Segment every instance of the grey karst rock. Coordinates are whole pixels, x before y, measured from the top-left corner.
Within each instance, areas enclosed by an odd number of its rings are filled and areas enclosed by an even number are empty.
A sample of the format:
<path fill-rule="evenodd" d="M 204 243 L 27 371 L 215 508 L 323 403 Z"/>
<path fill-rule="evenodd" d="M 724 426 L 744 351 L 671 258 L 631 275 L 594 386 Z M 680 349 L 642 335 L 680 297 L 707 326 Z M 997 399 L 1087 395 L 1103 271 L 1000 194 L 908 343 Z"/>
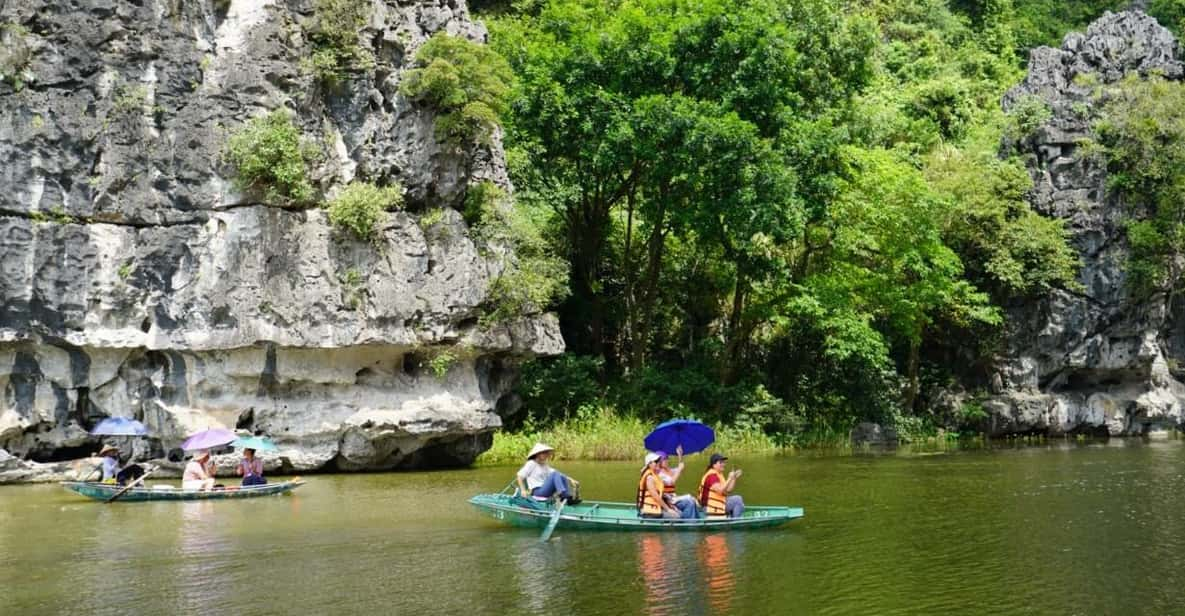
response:
<path fill-rule="evenodd" d="M 1185 316 L 1179 308 L 1169 313 L 1163 299 L 1135 300 L 1129 294 L 1124 266 L 1128 251 L 1123 223 L 1127 212 L 1117 197 L 1107 191 L 1106 171 L 1095 159 L 1081 154 L 1081 142 L 1092 137 L 1092 124 L 1097 116 L 1095 87 L 1119 81 L 1130 74 L 1159 74 L 1171 80 L 1185 76 L 1181 47 L 1169 31 L 1140 11 L 1104 14 L 1083 33 L 1067 34 L 1060 49 L 1040 48 L 1031 51 L 1028 77 L 1004 97 L 1006 110 L 1033 96 L 1047 104 L 1053 116 L 1020 142 L 1005 144 L 1005 150 L 1024 156 L 1035 184 L 1030 201 L 1039 213 L 1064 219 L 1082 259 L 1082 293 L 1060 290 L 1010 311 L 1008 346 L 992 379 L 992 395 L 983 406 L 990 413 L 983 428 L 992 435 L 1035 431 L 1053 434 L 1085 432 L 1115 435 L 1138 434 L 1184 423 L 1185 388 L 1170 368 L 1185 357 L 1181 325 Z"/>
<path fill-rule="evenodd" d="M 300 66 L 311 50 L 307 27 L 314 18 L 314 3 L 306 0 L 249 0 L 133 3 L 102 0 L 34 1 L 0 4 L 5 44 L 0 56 L 0 387 L 0 446 L 27 464 L 85 457 L 99 448 L 87 430 L 106 415 L 137 417 L 155 436 L 128 443 L 137 458 L 163 461 L 166 473 L 180 470 L 179 442 L 190 432 L 210 427 L 236 428 L 273 437 L 281 449 L 268 468 L 291 470 L 363 470 L 466 464 L 487 447 L 500 421 L 495 408 L 513 406 L 512 387 L 520 358 L 563 351 L 555 316 L 528 313 L 509 323 L 485 323 L 492 283 L 505 269 L 508 247 L 477 243 L 459 212 L 468 185 L 484 179 L 509 189 L 499 133 L 488 144 L 461 147 L 436 141 L 434 110 L 399 95 L 399 84 L 418 47 L 439 30 L 480 42 L 486 37 L 461 0 L 372 1 L 360 41 L 375 56 L 374 68 L 352 71 L 331 88 Z M 258 193 L 237 191 L 224 152 L 227 141 L 248 119 L 289 107 L 304 136 L 322 152 L 310 173 L 322 202 L 356 179 L 405 187 L 405 210 L 388 213 L 375 242 L 358 241 L 331 227 L 323 209 L 264 203 Z M 427 230 L 419 220 L 425 211 L 442 211 Z"/>

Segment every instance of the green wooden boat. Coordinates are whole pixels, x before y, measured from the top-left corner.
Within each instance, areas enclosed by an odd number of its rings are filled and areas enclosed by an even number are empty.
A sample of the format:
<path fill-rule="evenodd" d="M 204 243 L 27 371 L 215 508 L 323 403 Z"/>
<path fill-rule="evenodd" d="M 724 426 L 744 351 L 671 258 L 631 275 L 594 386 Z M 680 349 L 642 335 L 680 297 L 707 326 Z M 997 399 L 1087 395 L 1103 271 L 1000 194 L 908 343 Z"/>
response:
<path fill-rule="evenodd" d="M 301 479 L 267 484 L 260 486 L 222 488 L 208 491 L 188 490 L 158 487 L 152 488 L 142 487 L 131 488 L 115 502 L 160 501 L 241 499 L 287 493 L 305 484 Z M 119 485 L 90 482 L 62 482 L 63 487 L 92 499 L 104 501 L 109 499 L 121 489 Z"/>
<path fill-rule="evenodd" d="M 765 506 L 747 507 L 742 518 L 655 519 L 638 517 L 636 506 L 632 503 L 584 501 L 579 504 L 565 506 L 560 515 L 557 528 L 572 530 L 665 531 L 680 531 L 707 532 L 775 527 L 804 516 L 803 508 Z M 552 517 L 553 507 L 549 504 L 525 499 L 507 493 L 476 495 L 468 501 L 479 510 L 495 519 L 515 526 L 541 528 L 546 526 Z"/>

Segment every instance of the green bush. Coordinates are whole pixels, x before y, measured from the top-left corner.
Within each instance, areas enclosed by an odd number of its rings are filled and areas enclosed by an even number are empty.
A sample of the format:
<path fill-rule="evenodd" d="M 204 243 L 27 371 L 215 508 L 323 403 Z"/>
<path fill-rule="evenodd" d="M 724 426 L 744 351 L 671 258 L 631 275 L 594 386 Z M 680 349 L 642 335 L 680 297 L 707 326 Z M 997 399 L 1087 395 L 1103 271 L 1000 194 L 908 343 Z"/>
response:
<path fill-rule="evenodd" d="M 227 149 L 227 158 L 237 169 L 236 186 L 241 190 L 262 191 L 269 202 L 280 203 L 306 203 L 314 198 L 314 188 L 308 176 L 308 167 L 318 157 L 317 149 L 302 138 L 299 127 L 294 124 L 292 112 L 286 109 L 278 109 L 265 116 L 250 119 L 241 130 L 230 138 Z"/>
<path fill-rule="evenodd" d="M 379 187 L 371 183 L 359 182 L 351 182 L 338 196 L 326 205 L 330 223 L 336 227 L 350 232 L 360 239 L 373 240 L 377 238 L 377 233 L 386 211 L 396 209 L 403 204 L 402 187 L 398 185 Z"/>
<path fill-rule="evenodd" d="M 488 47 L 438 31 L 416 53 L 415 66 L 406 74 L 400 92 L 414 100 L 424 102 L 437 109 L 436 131 L 439 139 L 450 143 L 487 142 L 499 124 L 499 116 L 506 112 L 508 96 L 514 75 L 504 58 Z"/>
<path fill-rule="evenodd" d="M 303 67 L 314 74 L 321 82 L 333 86 L 346 72 L 372 69 L 375 63 L 373 54 L 359 44 L 359 32 L 366 24 L 369 14 L 370 3 L 357 0 L 315 0 L 315 18 L 306 32 L 313 45 L 313 51 L 302 63 Z"/>
<path fill-rule="evenodd" d="M 558 256 L 543 236 L 540 224 L 535 221 L 525 209 L 520 209 L 503 190 L 491 182 L 485 181 L 470 187 L 466 193 L 464 216 L 470 224 L 477 242 L 502 261 L 502 270 L 492 283 L 488 298 L 489 308 L 481 318 L 484 326 L 506 322 L 522 315 L 541 312 L 554 302 L 561 300 L 568 292 L 568 263 Z"/>
<path fill-rule="evenodd" d="M 1046 102 L 1039 97 L 1030 95 L 1020 99 L 1008 113 L 1009 121 L 1006 128 L 1006 135 L 1015 140 L 1020 140 L 1030 135 L 1052 117 L 1052 112 Z"/>

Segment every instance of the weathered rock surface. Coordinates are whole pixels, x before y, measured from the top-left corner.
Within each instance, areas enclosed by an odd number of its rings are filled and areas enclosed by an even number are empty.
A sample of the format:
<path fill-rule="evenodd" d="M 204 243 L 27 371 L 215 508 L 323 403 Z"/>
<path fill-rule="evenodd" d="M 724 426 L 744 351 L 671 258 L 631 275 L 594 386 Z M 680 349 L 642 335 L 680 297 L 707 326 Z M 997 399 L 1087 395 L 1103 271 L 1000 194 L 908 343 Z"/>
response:
<path fill-rule="evenodd" d="M 1156 72 L 1171 80 L 1185 76 L 1181 47 L 1171 33 L 1140 11 L 1104 15 L 1083 33 L 1067 34 L 1060 49 L 1042 47 L 1031 52 L 1028 77 L 1004 98 L 1008 109 L 1027 97 L 1037 97 L 1049 106 L 1053 117 L 1018 144 L 1005 144 L 1026 157 L 1035 185 L 1031 200 L 1038 212 L 1066 220 L 1082 259 L 1082 293 L 1059 291 L 1010 312 L 1009 347 L 993 382 L 994 395 L 982 405 L 991 415 L 985 427 L 992 434 L 1039 432 L 1054 434 L 1086 432 L 1116 435 L 1142 434 L 1185 423 L 1185 386 L 1172 368 L 1185 359 L 1184 314 L 1179 308 L 1170 314 L 1163 299 L 1134 300 L 1128 292 L 1124 264 L 1128 249 L 1122 223 L 1127 210 L 1116 196 L 1108 193 L 1106 171 L 1097 161 L 1080 153 L 1081 141 L 1092 138 L 1091 124 L 1097 116 L 1095 86 L 1114 83 L 1133 73 L 1143 76 Z"/>
<path fill-rule="evenodd" d="M 508 185 L 500 143 L 463 149 L 436 142 L 433 111 L 402 98 L 398 86 L 418 47 L 437 30 L 482 41 L 485 29 L 470 20 L 463 0 L 375 1 L 361 39 L 375 55 L 377 65 L 328 89 L 299 67 L 310 50 L 304 27 L 315 16 L 309 0 L 166 1 L 32 0 L 0 5 L 7 49 L 0 63 L 0 228 L 0 446 L 20 458 L 46 462 L 89 455 L 99 442 L 86 431 L 105 415 L 142 419 L 157 437 L 136 445 L 138 457 L 178 457 L 176 446 L 188 432 L 209 427 L 237 428 L 272 436 L 282 448 L 277 463 L 290 470 L 359 470 L 466 464 L 487 447 L 500 421 L 494 410 L 509 390 L 518 358 L 562 351 L 558 325 L 551 315 L 524 315 L 517 321 L 484 328 L 478 323 L 503 263 L 475 244 L 456 208 L 475 179 Z M 235 189 L 221 152 L 227 139 L 245 120 L 282 106 L 291 108 L 307 137 L 326 153 L 313 175 L 323 196 L 354 179 L 404 185 L 408 211 L 390 213 L 375 243 L 356 241 L 333 230 L 320 209 L 279 208 Z M 416 213 L 443 206 L 443 220 L 424 230 Z"/>

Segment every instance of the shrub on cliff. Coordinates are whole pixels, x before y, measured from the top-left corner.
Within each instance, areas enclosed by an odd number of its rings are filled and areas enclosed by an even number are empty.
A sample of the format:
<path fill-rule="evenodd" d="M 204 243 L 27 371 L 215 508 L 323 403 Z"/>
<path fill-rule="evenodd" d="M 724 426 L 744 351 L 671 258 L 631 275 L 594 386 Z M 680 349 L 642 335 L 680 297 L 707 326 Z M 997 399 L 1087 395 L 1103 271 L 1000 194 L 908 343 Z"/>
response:
<path fill-rule="evenodd" d="M 364 182 L 350 182 L 340 195 L 326 205 L 330 222 L 337 228 L 348 231 L 360 239 L 371 240 L 376 238 L 380 222 L 384 219 L 386 211 L 396 209 L 403 204 L 402 187 L 398 185 L 379 187 L 373 184 Z"/>
<path fill-rule="evenodd" d="M 438 112 L 436 127 L 438 138 L 451 143 L 487 142 L 499 124 L 499 116 L 507 110 L 507 99 L 513 78 L 513 74 L 506 60 L 490 48 L 461 38 L 438 32 L 429 39 L 417 52 L 414 67 L 405 74 L 401 92 L 412 99 L 432 105 Z"/>
<path fill-rule="evenodd" d="M 1103 116 L 1096 124 L 1099 151 L 1107 165 L 1109 187 L 1124 197 L 1124 203 L 1130 207 L 1127 234 L 1132 249 L 1127 266 L 1133 291 L 1140 293 L 1166 292 L 1171 295 L 1181 292 L 1185 278 L 1185 131 L 1185 85 L 1154 76 L 1145 80 L 1133 75 L 1115 86 L 1104 89 L 1100 95 L 1105 102 Z"/>
<path fill-rule="evenodd" d="M 373 67 L 375 62 L 373 54 L 359 43 L 359 32 L 367 22 L 370 3 L 356 0 L 315 0 L 315 18 L 305 30 L 313 45 L 313 51 L 302 63 L 302 67 L 311 72 L 323 83 L 334 86 L 343 73 L 353 70 L 365 70 Z"/>
<path fill-rule="evenodd" d="M 236 185 L 242 191 L 262 191 L 267 201 L 275 203 L 302 203 L 310 201 L 314 195 L 314 188 L 308 176 L 308 167 L 317 156 L 317 149 L 302 138 L 299 127 L 294 124 L 292 112 L 286 109 L 278 109 L 265 116 L 252 119 L 236 134 L 230 138 L 227 148 L 227 159 L 237 168 Z"/>
<path fill-rule="evenodd" d="M 502 270 L 492 283 L 489 294 L 489 309 L 481 319 L 484 325 L 505 322 L 519 316 L 541 312 L 567 295 L 568 266 L 565 260 L 558 256 L 543 236 L 540 224 L 534 220 L 525 206 L 518 205 L 500 188 L 491 182 L 481 182 L 469 187 L 466 197 L 464 215 L 473 230 L 475 239 L 488 253 L 500 259 Z"/>

